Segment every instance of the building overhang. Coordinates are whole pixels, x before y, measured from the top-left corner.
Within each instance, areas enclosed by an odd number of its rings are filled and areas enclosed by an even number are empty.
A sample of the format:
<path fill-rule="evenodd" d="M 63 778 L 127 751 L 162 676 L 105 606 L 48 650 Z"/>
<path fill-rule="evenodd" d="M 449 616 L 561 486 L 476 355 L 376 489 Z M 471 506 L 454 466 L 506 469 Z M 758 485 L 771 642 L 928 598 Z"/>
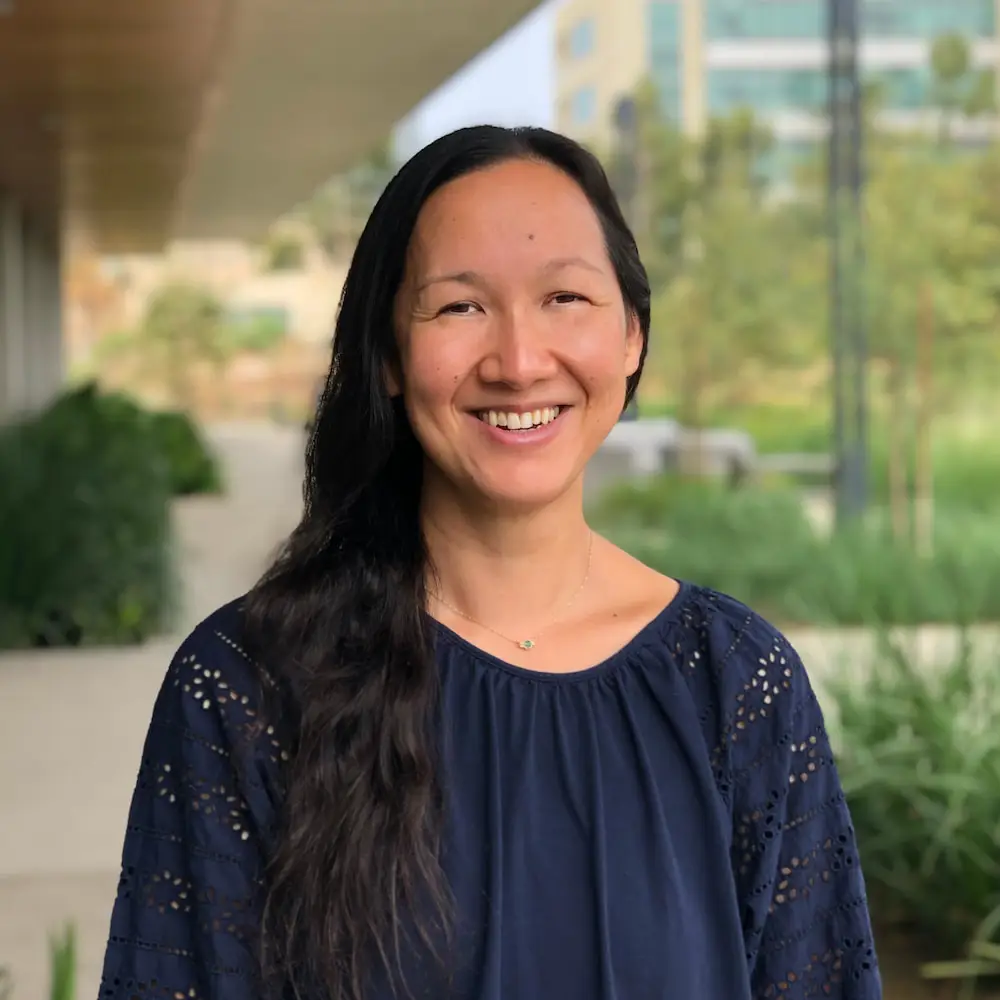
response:
<path fill-rule="evenodd" d="M 181 0 L 138 4 L 131 0 L 9 0 L 12 9 L 0 15 L 0 186 L 12 190 L 30 212 L 108 252 L 157 250 L 170 238 L 258 237 L 273 219 L 309 195 L 316 186 L 374 146 L 415 104 L 536 7 L 539 0 Z"/>

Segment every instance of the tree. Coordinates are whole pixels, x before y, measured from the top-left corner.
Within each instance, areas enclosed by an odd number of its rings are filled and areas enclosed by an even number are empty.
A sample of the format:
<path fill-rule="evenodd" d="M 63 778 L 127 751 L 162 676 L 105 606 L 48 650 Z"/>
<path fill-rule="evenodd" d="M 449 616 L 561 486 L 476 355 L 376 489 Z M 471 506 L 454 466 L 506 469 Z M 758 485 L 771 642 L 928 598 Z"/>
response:
<path fill-rule="evenodd" d="M 759 196 L 765 192 L 766 182 L 759 172 L 760 161 L 775 145 L 772 130 L 762 123 L 749 107 L 738 107 L 727 117 L 710 119 L 704 140 L 701 145 L 702 183 L 709 192 L 725 174 Z"/>
<path fill-rule="evenodd" d="M 316 234 L 317 240 L 330 257 L 338 258 L 350 256 L 376 202 L 398 167 L 393 154 L 391 140 L 387 138 L 360 162 L 348 170 L 330 179 L 303 206 L 300 213 Z"/>
<path fill-rule="evenodd" d="M 653 332 L 650 367 L 666 381 L 680 402 L 683 421 L 695 428 L 703 426 L 709 407 L 744 399 L 753 380 L 747 369 L 790 364 L 815 350 L 815 331 L 822 279 L 821 244 L 804 224 L 796 206 L 769 204 L 758 164 L 773 142 L 770 132 L 746 108 L 710 122 L 701 142 L 686 138 L 662 112 L 655 87 L 647 81 L 635 91 L 635 132 L 622 137 L 608 158 L 610 175 L 630 217 L 653 289 Z M 788 281 L 790 269 L 800 280 Z"/>
<path fill-rule="evenodd" d="M 817 332 L 823 329 L 824 246 L 801 225 L 794 206 L 762 204 L 754 189 L 742 182 L 740 171 L 719 177 L 711 197 L 704 200 L 700 212 L 689 220 L 689 236 L 698 251 L 688 257 L 679 275 L 655 297 L 654 317 L 661 344 L 654 343 L 652 362 L 666 372 L 681 403 L 682 419 L 693 427 L 703 426 L 708 410 L 718 406 L 726 408 L 750 401 L 758 387 L 766 384 L 776 369 L 790 369 L 810 363 L 818 353 Z"/>
<path fill-rule="evenodd" d="M 658 91 L 652 81 L 646 80 L 639 85 L 632 96 L 635 119 L 631 134 L 621 132 L 605 157 L 609 177 L 635 235 L 654 289 L 664 286 L 676 275 L 682 255 L 682 222 L 686 208 L 694 193 L 695 185 L 687 170 L 689 144 L 676 126 L 662 112 Z"/>
<path fill-rule="evenodd" d="M 194 380 L 198 369 L 208 364 L 222 377 L 231 355 L 233 340 L 224 321 L 222 305 L 210 292 L 200 286 L 184 282 L 176 282 L 162 286 L 150 299 L 143 320 L 138 327 L 108 340 L 103 355 L 105 360 L 125 360 L 131 364 L 137 381 L 157 383 L 166 389 L 172 405 L 189 410 L 193 405 Z"/>
<path fill-rule="evenodd" d="M 972 54 L 968 40 L 958 32 L 939 35 L 932 43 L 930 56 L 931 84 L 931 101 L 940 114 L 940 137 L 943 144 L 951 141 L 955 119 L 960 116 L 974 117 L 995 111 L 995 78 L 991 71 L 973 67 Z"/>

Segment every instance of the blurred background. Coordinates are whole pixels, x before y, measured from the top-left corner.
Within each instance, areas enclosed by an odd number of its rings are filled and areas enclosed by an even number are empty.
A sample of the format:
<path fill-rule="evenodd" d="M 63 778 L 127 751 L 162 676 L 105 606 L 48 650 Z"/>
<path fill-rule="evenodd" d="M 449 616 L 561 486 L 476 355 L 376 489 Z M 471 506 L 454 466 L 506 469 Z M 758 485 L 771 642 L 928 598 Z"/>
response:
<path fill-rule="evenodd" d="M 480 122 L 550 125 L 585 142 L 604 162 L 643 250 L 654 290 L 652 350 L 640 395 L 588 470 L 587 495 L 594 524 L 663 572 L 729 591 L 778 623 L 801 649 L 829 719 L 867 870 L 889 1000 L 1000 994 L 1000 0 L 549 0 L 338 0 L 180 0 L 156 5 L 107 0 L 0 0 L 0 968 L 0 998 L 95 997 L 129 800 L 154 696 L 179 637 L 216 606 L 245 591 L 299 515 L 303 439 L 326 363 L 340 289 L 356 239 L 377 196 L 403 158 L 452 127 Z"/>

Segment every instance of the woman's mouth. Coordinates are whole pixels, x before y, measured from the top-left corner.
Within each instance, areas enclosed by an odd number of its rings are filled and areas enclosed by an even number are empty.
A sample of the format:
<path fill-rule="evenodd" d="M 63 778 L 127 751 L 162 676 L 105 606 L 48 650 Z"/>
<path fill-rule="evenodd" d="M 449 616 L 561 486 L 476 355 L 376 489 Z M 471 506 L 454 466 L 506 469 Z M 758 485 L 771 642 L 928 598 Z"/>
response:
<path fill-rule="evenodd" d="M 519 411 L 481 410 L 476 413 L 479 420 L 493 427 L 513 432 L 530 430 L 535 427 L 544 426 L 555 420 L 566 407 L 558 406 L 547 406 L 532 410 Z"/>

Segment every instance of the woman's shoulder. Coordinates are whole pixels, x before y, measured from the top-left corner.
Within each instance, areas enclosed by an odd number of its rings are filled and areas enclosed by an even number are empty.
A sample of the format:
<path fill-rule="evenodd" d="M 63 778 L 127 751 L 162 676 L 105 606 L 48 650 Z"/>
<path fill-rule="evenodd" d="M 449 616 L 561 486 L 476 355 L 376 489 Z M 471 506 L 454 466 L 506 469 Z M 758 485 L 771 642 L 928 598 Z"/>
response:
<path fill-rule="evenodd" d="M 665 646 L 664 652 L 682 674 L 715 747 L 730 758 L 738 758 L 746 752 L 753 756 L 758 748 L 782 739 L 806 716 L 822 727 L 822 717 L 806 670 L 794 646 L 780 629 L 741 600 L 706 587 L 684 582 L 673 606 L 666 609 L 659 639 Z"/>
<path fill-rule="evenodd" d="M 241 597 L 218 608 L 197 624 L 178 644 L 167 668 L 154 713 L 154 722 L 160 726 L 173 726 L 214 743 L 243 744 L 257 736 L 261 707 L 264 700 L 264 675 L 246 648 L 245 598 Z"/>
<path fill-rule="evenodd" d="M 707 656 L 715 672 L 742 674 L 748 670 L 758 676 L 761 669 L 768 673 L 774 665 L 789 668 L 793 674 L 799 663 L 789 664 L 789 660 L 798 658 L 793 646 L 781 629 L 741 600 L 711 588 L 688 582 L 681 582 L 674 615 L 667 608 L 667 616 L 696 648 L 701 656 Z"/>
<path fill-rule="evenodd" d="M 235 664 L 250 664 L 251 660 L 244 647 L 246 634 L 245 615 L 246 595 L 237 598 L 215 609 L 192 628 L 178 646 L 178 654 L 213 657 Z"/>
<path fill-rule="evenodd" d="M 648 622 L 636 635 L 631 648 L 658 658 L 662 655 L 683 666 L 686 672 L 710 678 L 715 686 L 725 689 L 744 686 L 786 689 L 794 684 L 801 665 L 789 641 L 779 629 L 741 600 L 703 585 L 662 574 L 619 549 L 615 552 L 614 601 L 621 606 L 621 618 Z"/>
<path fill-rule="evenodd" d="M 175 681 L 189 683 L 198 688 L 211 688 L 220 691 L 252 686 L 258 678 L 257 668 L 246 648 L 245 597 L 240 597 L 218 608 L 199 622 L 177 645 L 170 667 Z"/>

